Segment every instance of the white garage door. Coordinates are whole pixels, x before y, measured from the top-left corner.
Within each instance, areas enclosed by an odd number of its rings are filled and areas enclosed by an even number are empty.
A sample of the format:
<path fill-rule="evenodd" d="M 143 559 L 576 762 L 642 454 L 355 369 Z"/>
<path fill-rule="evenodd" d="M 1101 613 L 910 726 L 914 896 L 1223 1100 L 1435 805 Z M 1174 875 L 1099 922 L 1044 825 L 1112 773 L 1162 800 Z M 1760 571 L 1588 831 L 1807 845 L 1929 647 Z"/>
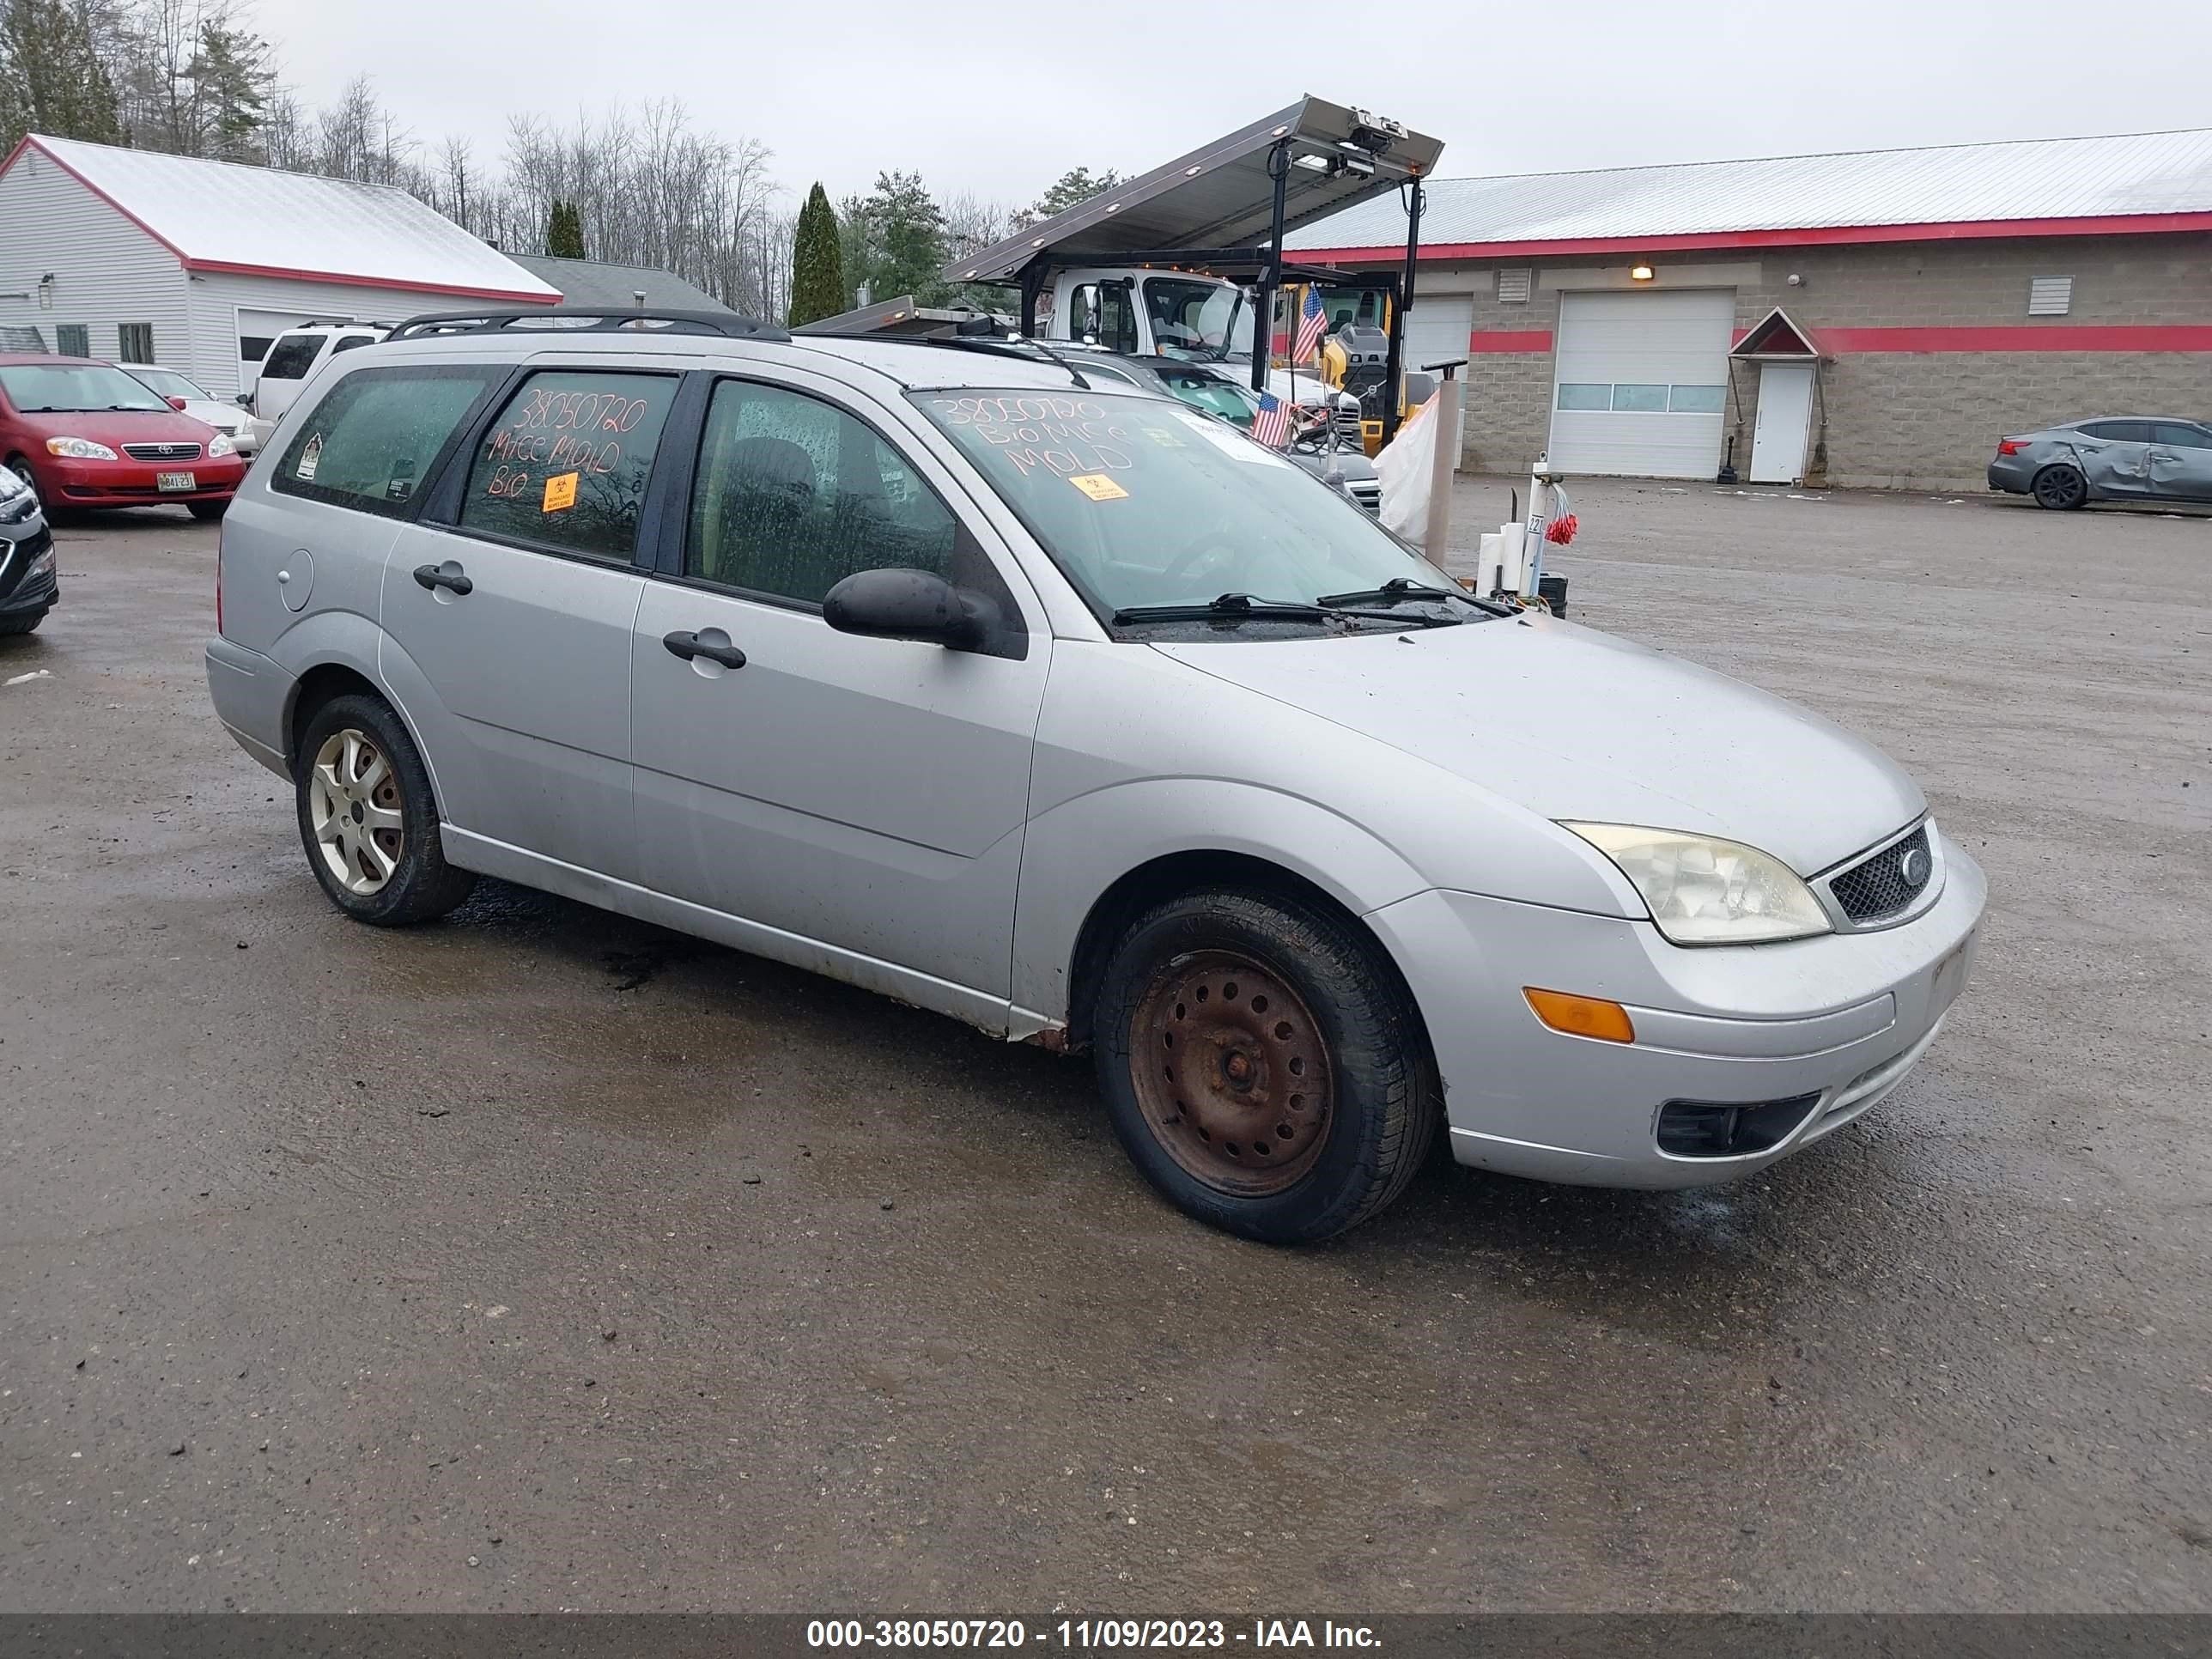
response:
<path fill-rule="evenodd" d="M 1558 337 L 1549 460 L 1565 474 L 1711 478 L 1720 466 L 1735 307 L 1732 290 L 1677 292 L 1622 291 L 1563 294 Z"/>
<path fill-rule="evenodd" d="M 1425 364 L 1468 358 L 1472 320 L 1472 296 L 1463 295 L 1418 296 L 1415 303 L 1407 313 L 1402 362 L 1407 372 L 1420 372 Z M 1459 437 L 1463 448 L 1466 411 L 1463 401 L 1460 419 Z M 1461 369 L 1458 377 L 1464 382 L 1467 371 Z"/>

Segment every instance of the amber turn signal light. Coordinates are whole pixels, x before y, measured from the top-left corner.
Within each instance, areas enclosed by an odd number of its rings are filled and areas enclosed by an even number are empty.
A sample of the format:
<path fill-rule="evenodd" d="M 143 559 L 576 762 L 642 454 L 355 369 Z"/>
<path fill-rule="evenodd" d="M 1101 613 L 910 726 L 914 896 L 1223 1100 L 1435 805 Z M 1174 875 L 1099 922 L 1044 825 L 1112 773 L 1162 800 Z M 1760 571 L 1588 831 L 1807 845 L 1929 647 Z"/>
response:
<path fill-rule="evenodd" d="M 1524 996 L 1539 1019 L 1548 1028 L 1565 1034 L 1613 1042 L 1630 1043 L 1635 1040 L 1634 1027 L 1626 1009 L 1616 1002 L 1533 988 L 1524 988 Z"/>

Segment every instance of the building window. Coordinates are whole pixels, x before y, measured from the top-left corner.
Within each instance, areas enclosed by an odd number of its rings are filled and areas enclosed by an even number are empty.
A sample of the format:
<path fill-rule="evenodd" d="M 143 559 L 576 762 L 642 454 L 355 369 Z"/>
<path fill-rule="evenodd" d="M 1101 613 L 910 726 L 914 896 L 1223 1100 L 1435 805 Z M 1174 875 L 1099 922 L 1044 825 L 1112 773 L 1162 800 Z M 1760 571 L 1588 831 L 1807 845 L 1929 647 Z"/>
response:
<path fill-rule="evenodd" d="M 1704 414 L 1719 414 L 1724 412 L 1726 387 L 1722 385 L 1676 385 L 1670 387 L 1668 407 L 1671 412 L 1686 412 Z"/>
<path fill-rule="evenodd" d="M 57 325 L 55 331 L 57 353 L 64 356 L 87 357 L 90 356 L 88 326 L 82 325 Z"/>
<path fill-rule="evenodd" d="M 136 323 L 118 325 L 119 361 L 131 363 L 150 364 L 155 359 L 152 325 L 148 324 Z"/>
<path fill-rule="evenodd" d="M 1499 270 L 1497 276 L 1497 297 L 1499 303 L 1524 304 L 1529 301 L 1532 289 L 1532 270 L 1527 268 Z"/>
<path fill-rule="evenodd" d="M 1648 412 L 1663 412 L 1668 409 L 1668 386 L 1665 385 L 1617 383 L 1613 386 L 1612 409 L 1616 411 Z"/>
<path fill-rule="evenodd" d="M 2032 316 L 2063 316 L 2069 313 L 2074 278 L 2068 276 L 2037 276 L 2031 279 L 2027 314 Z"/>
<path fill-rule="evenodd" d="M 1557 407 L 1563 410 L 1604 410 L 1612 408 L 1612 386 L 1608 383 L 1587 384 L 1580 383 L 1565 383 L 1559 387 Z"/>

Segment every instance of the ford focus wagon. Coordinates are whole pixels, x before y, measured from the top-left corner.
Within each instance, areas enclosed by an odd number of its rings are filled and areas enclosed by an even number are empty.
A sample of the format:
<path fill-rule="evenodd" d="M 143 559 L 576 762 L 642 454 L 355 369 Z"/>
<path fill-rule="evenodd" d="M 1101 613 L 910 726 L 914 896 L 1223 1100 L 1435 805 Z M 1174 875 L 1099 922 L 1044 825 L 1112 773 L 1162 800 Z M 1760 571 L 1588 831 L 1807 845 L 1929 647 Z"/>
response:
<path fill-rule="evenodd" d="M 1370 1218 L 1403 1188 L 1439 1130 L 1462 1164 L 1560 1182 L 1668 1188 L 1743 1175 L 1832 1133 L 1889 1095 L 1927 1049 L 1967 978 L 1985 884 L 1905 772 L 1855 736 L 1745 685 L 1582 627 L 1473 599 L 1337 492 L 1223 423 L 1017 343 L 798 337 L 738 321 L 538 315 L 422 319 L 317 369 L 226 520 L 208 676 L 217 714 L 247 752 L 291 781 L 307 864 L 333 903 L 364 923 L 417 923 L 453 908 L 480 873 L 523 883 L 854 982 L 1005 1036 L 1091 1055 L 1107 1115 L 1145 1177 L 1191 1216 L 1262 1241 L 1310 1242 Z"/>

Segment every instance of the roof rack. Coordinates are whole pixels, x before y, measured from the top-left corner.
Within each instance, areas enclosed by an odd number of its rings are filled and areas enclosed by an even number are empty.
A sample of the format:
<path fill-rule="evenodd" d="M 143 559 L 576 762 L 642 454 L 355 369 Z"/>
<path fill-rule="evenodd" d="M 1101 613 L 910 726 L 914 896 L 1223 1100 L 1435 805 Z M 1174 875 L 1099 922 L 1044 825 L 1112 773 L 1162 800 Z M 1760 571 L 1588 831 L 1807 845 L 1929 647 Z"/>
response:
<path fill-rule="evenodd" d="M 1061 356 L 1051 345 L 1030 336 L 969 333 L 925 335 L 901 335 L 867 331 L 810 330 L 801 336 L 800 344 L 812 339 L 842 339 L 962 350 L 1012 358 L 1033 364 L 1055 367 L 1068 373 L 1076 386 L 1091 390 L 1080 374 L 1079 363 Z"/>
<path fill-rule="evenodd" d="M 459 334 L 497 333 L 507 331 L 548 333 L 642 331 L 784 341 L 791 337 L 784 329 L 737 315 L 680 310 L 550 307 L 535 307 L 425 314 L 400 323 L 387 337 L 392 341 Z"/>

